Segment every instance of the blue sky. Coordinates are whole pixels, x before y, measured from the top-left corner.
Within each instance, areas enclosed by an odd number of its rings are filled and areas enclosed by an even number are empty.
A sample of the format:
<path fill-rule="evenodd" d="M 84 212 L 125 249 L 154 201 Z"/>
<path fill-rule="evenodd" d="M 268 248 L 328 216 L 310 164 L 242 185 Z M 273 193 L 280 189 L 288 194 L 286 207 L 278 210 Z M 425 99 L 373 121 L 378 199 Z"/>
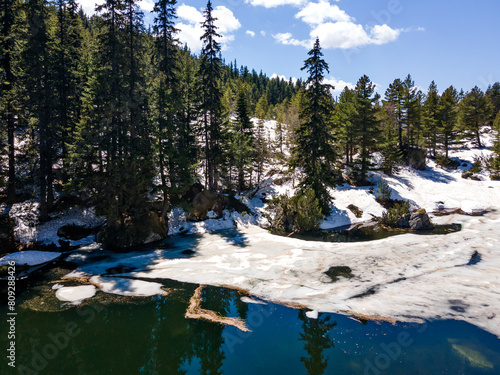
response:
<path fill-rule="evenodd" d="M 315 37 L 319 35 L 326 61 L 330 66 L 330 74 L 326 77 L 341 91 L 344 86 L 354 84 L 363 74 L 367 74 L 379 87 L 381 93 L 396 78 L 404 78 L 409 72 L 418 86 L 426 91 L 431 81 L 435 80 L 441 92 L 452 84 L 457 88 L 467 91 L 476 85 L 485 90 L 488 85 L 500 80 L 500 34 L 497 30 L 500 11 L 500 0 L 482 0 L 475 2 L 459 0 L 312 0 L 213 0 L 213 5 L 223 39 L 223 56 L 227 62 L 236 59 L 238 63 L 263 72 L 270 76 L 276 74 L 286 77 L 305 77 L 304 72 L 300 70 Z M 206 5 L 206 0 L 182 1 L 178 2 L 178 17 L 179 38 L 195 52 L 199 50 L 201 12 Z M 147 15 L 152 7 L 152 0 L 143 0 L 141 6 Z M 81 0 L 87 12 L 92 9 L 93 0 Z M 146 21 L 153 19 L 148 15 Z"/>

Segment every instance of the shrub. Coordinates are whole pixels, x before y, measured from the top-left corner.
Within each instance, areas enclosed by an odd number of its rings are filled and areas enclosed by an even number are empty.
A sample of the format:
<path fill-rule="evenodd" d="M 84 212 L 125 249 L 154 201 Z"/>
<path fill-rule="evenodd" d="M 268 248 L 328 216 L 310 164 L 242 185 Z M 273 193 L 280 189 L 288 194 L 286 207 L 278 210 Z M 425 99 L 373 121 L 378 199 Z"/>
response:
<path fill-rule="evenodd" d="M 266 215 L 271 224 L 272 229 L 284 232 L 306 232 L 318 230 L 323 217 L 319 201 L 316 197 L 313 190 L 310 189 L 302 193 L 300 192 L 290 199 L 287 195 L 282 195 L 270 201 L 268 207 L 275 212 L 274 219 Z"/>
<path fill-rule="evenodd" d="M 382 180 L 377 184 L 378 194 L 378 199 L 383 202 L 388 202 L 391 200 L 391 196 L 393 191 L 388 184 L 384 179 L 380 179 Z"/>
<path fill-rule="evenodd" d="M 387 211 L 383 213 L 382 217 L 377 218 L 377 221 L 381 224 L 385 226 L 392 227 L 398 227 L 398 222 L 406 216 L 410 214 L 410 205 L 408 201 L 404 201 L 406 202 L 401 202 L 395 203 L 393 207 L 388 209 Z"/>

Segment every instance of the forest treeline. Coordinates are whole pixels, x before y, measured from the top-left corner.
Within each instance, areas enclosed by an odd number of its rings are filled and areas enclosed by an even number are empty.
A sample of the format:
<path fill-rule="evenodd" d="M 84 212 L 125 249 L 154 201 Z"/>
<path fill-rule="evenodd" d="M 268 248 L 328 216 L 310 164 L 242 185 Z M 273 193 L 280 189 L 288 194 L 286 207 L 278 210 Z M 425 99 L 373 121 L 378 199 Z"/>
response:
<path fill-rule="evenodd" d="M 381 99 L 369 78 L 364 75 L 353 89 L 345 88 L 337 99 L 332 96 L 332 87 L 323 82 L 329 65 L 323 60 L 319 40 L 310 52 L 304 66 L 309 75 L 306 82 L 272 78 L 223 59 L 211 2 L 205 7 L 201 53 L 196 56 L 176 39 L 176 0 L 159 0 L 154 4 L 154 24 L 146 27 L 137 0 L 107 0 L 96 8 L 97 14 L 88 18 L 74 0 L 2 0 L 0 12 L 0 102 L 1 130 L 0 199 L 9 203 L 32 198 L 40 200 L 40 221 L 48 220 L 60 197 L 74 197 L 92 202 L 98 214 L 107 217 L 107 242 L 118 241 L 116 235 L 137 224 L 152 221 L 149 201 L 158 196 L 163 204 L 159 218 L 164 224 L 173 202 L 183 196 L 196 180 L 213 192 L 241 192 L 260 185 L 266 167 L 278 162 L 302 171 L 301 192 L 314 195 L 326 216 L 330 199 L 325 190 L 342 179 L 340 171 L 347 171 L 352 183 L 362 184 L 366 182 L 373 152 L 380 151 L 384 157 L 384 171 L 389 174 L 402 162 L 419 168 L 428 156 L 447 164 L 449 146 L 468 138 L 481 147 L 480 129 L 486 125 L 499 127 L 500 83 L 494 83 L 485 93 L 476 87 L 466 93 L 449 86 L 441 95 L 433 81 L 426 94 L 418 90 L 410 76 L 395 80 Z M 276 137 L 268 137 L 264 119 L 276 119 Z M 499 174 L 500 157 L 490 159 L 489 166 Z M 250 117 L 259 119 L 255 126 Z M 498 142 L 494 148 L 500 154 Z"/>

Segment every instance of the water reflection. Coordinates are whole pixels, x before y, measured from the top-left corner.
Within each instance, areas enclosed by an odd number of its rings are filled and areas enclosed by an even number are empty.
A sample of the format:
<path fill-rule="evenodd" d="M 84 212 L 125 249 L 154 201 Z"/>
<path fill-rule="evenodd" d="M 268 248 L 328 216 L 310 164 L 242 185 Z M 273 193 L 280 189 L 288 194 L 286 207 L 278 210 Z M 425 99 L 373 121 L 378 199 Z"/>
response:
<path fill-rule="evenodd" d="M 112 298 L 100 292 L 94 300 L 78 308 L 55 312 L 42 312 L 19 308 L 17 330 L 17 369 L 19 373 L 112 375 L 116 374 L 173 375 L 250 375 L 261 374 L 314 375 L 379 373 L 430 374 L 441 373 L 500 374 L 500 340 L 476 327 L 460 322 L 430 322 L 425 332 L 419 326 L 369 322 L 363 325 L 344 316 L 319 313 L 317 319 L 309 318 L 305 312 L 269 303 L 262 314 L 263 305 L 244 304 L 238 291 L 221 288 L 207 287 L 203 289 L 203 308 L 215 311 L 223 316 L 247 319 L 252 332 L 244 335 L 236 328 L 209 322 L 184 318 L 189 300 L 198 286 L 164 281 L 174 290 L 167 296 L 138 299 L 124 298 Z M 402 331 L 408 332 L 412 345 L 402 347 L 394 361 L 384 350 L 398 340 Z M 389 358 L 388 368 L 381 371 L 379 367 L 385 357 Z M 8 347 L 3 334 L 0 338 L 0 348 Z M 25 293 L 24 298 L 34 298 L 38 291 Z M 229 337 L 237 338 L 236 344 L 228 346 Z M 0 315 L 6 315 L 5 306 L 0 306 Z M 73 325 L 73 334 L 66 333 Z"/>
<path fill-rule="evenodd" d="M 329 335 L 329 332 L 338 324 L 335 322 L 330 322 L 332 316 L 319 313 L 317 319 L 308 318 L 304 310 L 299 311 L 298 317 L 302 322 L 302 332 L 299 340 L 304 342 L 304 348 L 308 355 L 301 357 L 301 360 L 304 364 L 308 375 L 323 375 L 328 365 L 328 357 L 324 355 L 324 350 L 327 349 L 334 348 L 335 345 Z"/>

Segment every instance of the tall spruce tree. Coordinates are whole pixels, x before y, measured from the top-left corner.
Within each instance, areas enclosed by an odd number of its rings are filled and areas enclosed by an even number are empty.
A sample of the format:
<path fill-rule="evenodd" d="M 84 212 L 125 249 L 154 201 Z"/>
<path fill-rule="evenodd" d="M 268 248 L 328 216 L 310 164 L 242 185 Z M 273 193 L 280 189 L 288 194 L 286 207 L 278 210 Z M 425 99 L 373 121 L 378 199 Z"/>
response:
<path fill-rule="evenodd" d="M 255 113 L 257 120 L 257 127 L 255 135 L 255 144 L 256 148 L 255 150 L 256 154 L 255 156 L 257 179 L 257 186 L 260 186 L 261 181 L 264 170 L 264 166 L 268 156 L 268 143 L 265 136 L 265 121 L 268 117 L 269 105 L 266 96 L 262 95 L 258 102 L 256 106 Z"/>
<path fill-rule="evenodd" d="M 381 152 L 384 157 L 383 165 L 384 171 L 387 175 L 392 176 L 393 173 L 396 166 L 402 159 L 402 153 L 398 146 L 398 133 L 397 129 L 398 123 L 396 116 L 396 112 L 394 108 L 394 104 L 386 101 L 380 109 L 381 131 Z"/>
<path fill-rule="evenodd" d="M 210 0 L 209 0 L 204 11 L 204 21 L 202 24 L 203 33 L 201 40 L 203 45 L 200 58 L 200 63 L 198 74 L 200 85 L 199 89 L 200 97 L 200 123 L 204 140 L 204 147 L 203 147 L 205 170 L 205 182 L 206 188 L 213 191 L 217 191 L 218 187 L 218 181 L 220 168 L 223 163 L 223 157 L 221 144 L 222 120 L 222 98 L 221 81 L 222 73 L 220 53 L 221 49 L 220 44 L 217 40 L 220 36 L 217 32 L 218 27 L 215 24 L 216 18 L 214 18 L 212 5 Z"/>
<path fill-rule="evenodd" d="M 440 137 L 445 153 L 445 159 L 448 160 L 449 153 L 449 149 L 455 137 L 457 125 L 458 103 L 458 91 L 451 85 L 442 95 L 439 102 L 440 124 Z"/>
<path fill-rule="evenodd" d="M 49 211 L 54 201 L 53 182 L 54 178 L 52 168 L 54 160 L 54 151 L 51 147 L 55 140 L 54 117 L 54 89 L 54 68 L 51 64 L 51 42 L 48 28 L 50 13 L 45 0 L 28 0 L 26 4 L 27 26 L 27 46 L 24 52 L 23 61 L 26 68 L 25 84 L 28 95 L 24 106 L 30 123 L 34 127 L 38 149 L 38 178 L 40 202 L 39 219 L 43 221 L 49 220 Z"/>
<path fill-rule="evenodd" d="M 492 124 L 497 115 L 500 111 L 500 82 L 495 82 L 494 84 L 489 86 L 486 92 L 486 96 L 493 108 L 491 119 Z"/>
<path fill-rule="evenodd" d="M 338 101 L 335 107 L 335 121 L 337 132 L 337 137 L 339 145 L 344 151 L 346 165 L 352 167 L 355 153 L 358 143 L 360 133 L 358 127 L 359 123 L 357 120 L 356 95 L 355 91 L 346 87 L 339 96 Z"/>
<path fill-rule="evenodd" d="M 482 146 L 480 134 L 481 127 L 485 125 L 490 121 L 493 110 L 492 106 L 488 101 L 482 90 L 475 86 L 464 98 L 460 103 L 459 108 L 459 119 L 460 127 L 466 137 L 474 139 L 480 149 Z"/>
<path fill-rule="evenodd" d="M 170 195 L 182 195 L 185 186 L 189 185 L 191 174 L 189 155 L 189 149 L 180 144 L 184 135 L 181 107 L 177 66 L 177 40 L 175 36 L 178 31 L 175 27 L 176 11 L 176 0 L 160 0 L 155 5 L 154 9 L 156 13 L 155 22 L 153 29 L 156 41 L 156 46 L 158 69 L 158 74 L 156 80 L 156 96 L 155 115 L 157 128 L 155 132 L 157 138 L 158 156 L 158 165 L 160 173 L 163 193 L 163 208 L 161 217 L 164 221 L 170 205 Z"/>
<path fill-rule="evenodd" d="M 150 127 L 146 116 L 147 102 L 144 89 L 144 77 L 141 58 L 143 45 L 140 36 L 143 31 L 142 14 L 134 0 L 108 0 L 102 5 L 97 7 L 103 19 L 103 29 L 100 35 L 100 68 L 98 75 L 94 107 L 99 119 L 97 130 L 98 134 L 93 138 L 99 141 L 100 155 L 100 172 L 94 176 L 92 187 L 96 193 L 96 211 L 107 218 L 106 226 L 102 240 L 106 243 L 114 246 L 127 247 L 140 243 L 150 234 L 151 228 L 146 228 L 152 219 L 148 207 L 148 192 L 151 186 L 153 172 L 150 133 Z"/>
<path fill-rule="evenodd" d="M 250 117 L 248 100 L 247 95 L 247 85 L 242 84 L 238 91 L 237 98 L 235 118 L 232 125 L 232 131 L 230 136 L 231 140 L 231 149 L 232 159 L 238 172 L 238 191 L 241 192 L 245 190 L 247 186 L 245 178 L 251 171 L 250 167 L 252 166 L 255 158 L 255 140 L 253 132 L 253 124 Z"/>
<path fill-rule="evenodd" d="M 69 169 L 68 165 L 70 160 L 68 149 L 68 145 L 73 144 L 73 135 L 76 127 L 79 121 L 82 90 L 81 74 L 80 70 L 81 66 L 80 60 L 82 55 L 81 49 L 83 40 L 82 33 L 82 21 L 78 14 L 78 4 L 73 0 L 57 0 L 56 4 L 57 8 L 57 23 L 55 47 L 54 61 L 53 63 L 56 67 L 55 78 L 56 104 L 56 111 L 55 115 L 57 130 L 61 152 L 62 166 L 62 176 L 63 182 L 67 182 Z"/>
<path fill-rule="evenodd" d="M 439 102 L 440 98 L 437 86 L 433 80 L 429 87 L 427 95 L 425 99 L 422 111 L 423 132 L 426 140 L 426 144 L 433 157 L 436 157 L 437 153 L 438 138 L 440 123 Z"/>
<path fill-rule="evenodd" d="M 357 126 L 360 132 L 359 147 L 359 159 L 355 171 L 357 181 L 362 184 L 367 183 L 368 172 L 371 167 L 371 149 L 375 147 L 378 143 L 380 138 L 379 123 L 376 114 L 377 110 L 375 104 L 380 100 L 380 95 L 375 93 L 375 84 L 372 83 L 368 76 L 364 75 L 358 82 L 355 89 L 356 95 L 356 104 L 358 116 L 357 118 L 358 124 Z"/>
<path fill-rule="evenodd" d="M 15 132 L 18 127 L 18 123 L 20 114 L 18 90 L 20 71 L 19 61 L 20 55 L 19 44 L 16 40 L 19 36 L 21 20 L 20 14 L 21 10 L 21 4 L 16 0 L 0 0 L 0 113 L 1 125 L 0 132 L 5 132 L 7 151 L 7 196 L 7 201 L 12 203 L 16 196 L 16 177 Z M 2 152 L 4 146 L 2 141 Z M 0 169 L 0 176 L 2 172 Z"/>
<path fill-rule="evenodd" d="M 306 70 L 310 74 L 306 82 L 305 105 L 300 113 L 301 123 L 295 131 L 296 144 L 292 149 L 292 158 L 290 163 L 293 168 L 302 168 L 305 176 L 300 185 L 303 193 L 310 189 L 314 191 L 316 197 L 319 201 L 323 215 L 329 215 L 331 198 L 327 190 L 327 186 L 332 183 L 332 165 L 336 158 L 333 145 L 331 117 L 333 106 L 333 101 L 330 90 L 334 87 L 324 82 L 325 73 L 329 72 L 328 65 L 323 58 L 319 39 L 317 38 L 312 49 L 308 53 L 309 57 L 305 62 L 302 70 Z"/>
<path fill-rule="evenodd" d="M 388 88 L 385 93 L 385 101 L 393 104 L 392 108 L 394 109 L 397 121 L 398 131 L 398 144 L 400 149 L 402 149 L 404 145 L 403 134 L 404 127 L 406 114 L 405 111 L 405 83 L 400 79 L 396 79 Z"/>
<path fill-rule="evenodd" d="M 411 75 L 408 75 L 404 81 L 404 103 L 407 147 L 412 148 L 418 147 L 420 142 L 421 128 L 421 117 L 422 95 L 421 91 L 416 87 Z"/>

